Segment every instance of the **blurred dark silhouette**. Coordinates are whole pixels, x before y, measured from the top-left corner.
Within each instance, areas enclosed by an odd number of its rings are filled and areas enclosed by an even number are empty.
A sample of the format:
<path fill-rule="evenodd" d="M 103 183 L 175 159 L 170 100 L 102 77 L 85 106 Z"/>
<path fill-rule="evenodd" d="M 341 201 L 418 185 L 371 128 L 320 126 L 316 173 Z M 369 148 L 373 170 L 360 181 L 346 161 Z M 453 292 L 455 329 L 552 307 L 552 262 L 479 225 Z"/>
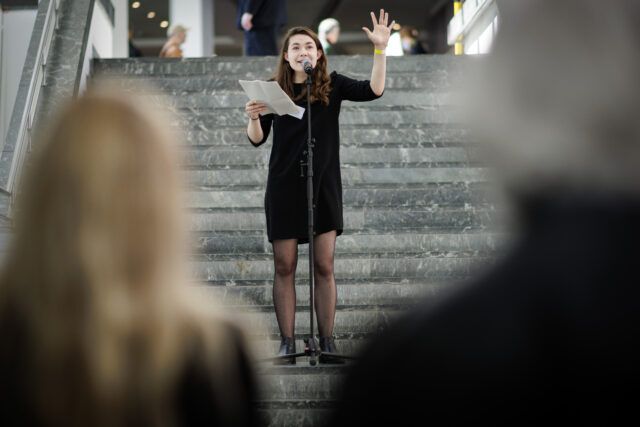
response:
<path fill-rule="evenodd" d="M 286 0 L 239 0 L 238 4 L 236 21 L 238 29 L 244 31 L 244 56 L 253 56 L 278 55 L 279 50 L 276 42 L 277 34 L 287 21 L 286 4 Z"/>
<path fill-rule="evenodd" d="M 130 28 L 128 31 L 128 47 L 129 51 L 128 56 L 131 58 L 143 57 L 142 51 L 133 43 L 133 32 Z"/>
<path fill-rule="evenodd" d="M 68 105 L 36 146 L 41 149 L 29 169 L 17 210 L 15 237 L 0 277 L 0 425 L 79 426 L 155 426 L 206 425 L 245 426 L 257 424 L 251 401 L 254 397 L 253 375 L 246 356 L 243 333 L 208 306 L 203 306 L 185 279 L 186 236 L 176 142 L 161 116 L 149 113 L 153 108 L 118 95 L 114 89 L 96 90 Z"/>
<path fill-rule="evenodd" d="M 419 31 L 415 27 L 409 26 L 402 26 L 400 30 L 400 35 L 402 44 L 402 48 L 405 55 L 427 54 L 427 51 L 419 39 Z"/>
<path fill-rule="evenodd" d="M 524 0 L 500 2 L 501 28 L 493 52 L 475 81 L 474 114 L 492 148 L 486 153 L 517 209 L 519 224 L 518 238 L 508 254 L 490 271 L 435 306 L 425 303 L 370 345 L 348 379 L 341 404 L 330 425 L 358 426 L 363 425 L 619 425 L 636 417 L 640 371 L 638 344 L 640 337 L 640 126 L 640 85 L 636 84 L 640 69 L 640 2 L 629 0 L 608 3 L 597 0 Z"/>

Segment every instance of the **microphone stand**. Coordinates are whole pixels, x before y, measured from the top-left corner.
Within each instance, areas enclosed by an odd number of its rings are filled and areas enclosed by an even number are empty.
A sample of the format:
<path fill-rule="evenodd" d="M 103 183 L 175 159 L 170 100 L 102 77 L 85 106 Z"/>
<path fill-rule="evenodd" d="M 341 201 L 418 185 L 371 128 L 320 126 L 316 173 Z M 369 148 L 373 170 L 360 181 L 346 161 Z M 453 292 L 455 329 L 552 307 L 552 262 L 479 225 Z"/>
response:
<path fill-rule="evenodd" d="M 314 326 L 314 271 L 315 265 L 314 261 L 315 257 L 314 252 L 314 205 L 313 178 L 314 174 L 313 169 L 313 151 L 315 140 L 312 136 L 310 91 L 311 93 L 313 67 L 308 63 L 303 65 L 307 76 L 306 82 L 307 120 L 307 148 L 303 153 L 306 157 L 306 161 L 300 159 L 301 173 L 301 177 L 304 177 L 303 169 L 306 165 L 306 181 L 308 221 L 308 236 L 309 248 L 308 252 L 309 264 L 309 287 L 310 329 L 308 337 L 303 339 L 305 346 L 305 351 L 266 359 L 264 361 L 271 361 L 288 360 L 300 357 L 309 356 L 309 365 L 316 366 L 319 356 L 326 356 L 324 358 L 336 360 L 356 359 L 355 357 L 333 353 L 322 353 L 315 335 Z"/>
<path fill-rule="evenodd" d="M 307 187 L 308 233 L 309 248 L 308 252 L 309 274 L 309 282 L 310 332 L 308 338 L 304 340 L 305 344 L 305 349 L 304 354 L 309 356 L 309 362 L 311 366 L 316 366 L 316 357 L 320 354 L 318 342 L 315 337 L 314 328 L 314 258 L 314 211 L 313 188 L 313 151 L 315 139 L 312 136 L 310 91 L 312 84 L 312 68 L 304 66 L 307 73 L 306 86 L 307 91 L 306 95 L 307 105 L 307 149 L 302 153 L 307 155 L 306 164 L 301 160 L 301 166 L 306 166 L 307 176 Z"/>

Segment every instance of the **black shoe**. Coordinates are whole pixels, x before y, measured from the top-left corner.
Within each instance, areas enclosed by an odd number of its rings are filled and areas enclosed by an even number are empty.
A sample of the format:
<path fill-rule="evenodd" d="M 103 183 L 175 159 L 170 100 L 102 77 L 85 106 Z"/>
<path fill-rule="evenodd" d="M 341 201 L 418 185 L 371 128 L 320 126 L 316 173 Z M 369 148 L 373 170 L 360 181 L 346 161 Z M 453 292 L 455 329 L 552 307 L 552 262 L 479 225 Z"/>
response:
<path fill-rule="evenodd" d="M 320 363 L 345 364 L 344 360 L 339 358 L 335 358 L 331 356 L 331 353 L 338 353 L 336 347 L 335 342 L 333 337 L 320 337 L 319 342 L 321 353 L 319 360 Z"/>
<path fill-rule="evenodd" d="M 280 348 L 277 356 L 284 356 L 290 354 L 296 354 L 296 343 L 294 338 L 290 337 L 282 337 L 281 342 Z M 279 365 L 296 364 L 296 359 L 292 357 L 290 358 L 285 358 L 279 359 L 274 361 L 274 365 Z"/>

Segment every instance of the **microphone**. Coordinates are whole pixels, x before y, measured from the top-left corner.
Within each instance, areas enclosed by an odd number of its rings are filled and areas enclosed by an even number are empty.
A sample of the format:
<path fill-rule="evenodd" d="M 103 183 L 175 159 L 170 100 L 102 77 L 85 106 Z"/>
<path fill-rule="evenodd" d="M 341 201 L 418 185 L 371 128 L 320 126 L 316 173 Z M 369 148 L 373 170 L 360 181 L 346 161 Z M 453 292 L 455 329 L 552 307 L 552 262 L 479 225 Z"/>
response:
<path fill-rule="evenodd" d="M 308 59 L 304 59 L 302 63 L 303 68 L 305 73 L 309 75 L 311 75 L 313 71 L 313 67 L 311 63 Z"/>

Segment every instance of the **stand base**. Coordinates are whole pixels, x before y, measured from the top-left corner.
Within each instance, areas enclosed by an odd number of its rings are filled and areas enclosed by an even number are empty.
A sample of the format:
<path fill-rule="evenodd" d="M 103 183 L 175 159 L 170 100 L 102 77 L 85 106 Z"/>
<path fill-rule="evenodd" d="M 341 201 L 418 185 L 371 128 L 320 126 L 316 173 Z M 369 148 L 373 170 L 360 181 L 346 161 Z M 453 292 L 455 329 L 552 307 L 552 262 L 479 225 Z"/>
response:
<path fill-rule="evenodd" d="M 314 337 L 308 337 L 303 339 L 305 346 L 304 352 L 299 352 L 281 356 L 276 356 L 260 360 L 263 362 L 276 362 L 282 360 L 296 359 L 300 357 L 309 357 L 309 364 L 314 367 L 319 361 L 323 364 L 331 364 L 332 362 L 337 364 L 344 363 L 345 360 L 357 360 L 357 357 L 335 353 L 323 353 L 320 349 L 317 339 Z"/>

